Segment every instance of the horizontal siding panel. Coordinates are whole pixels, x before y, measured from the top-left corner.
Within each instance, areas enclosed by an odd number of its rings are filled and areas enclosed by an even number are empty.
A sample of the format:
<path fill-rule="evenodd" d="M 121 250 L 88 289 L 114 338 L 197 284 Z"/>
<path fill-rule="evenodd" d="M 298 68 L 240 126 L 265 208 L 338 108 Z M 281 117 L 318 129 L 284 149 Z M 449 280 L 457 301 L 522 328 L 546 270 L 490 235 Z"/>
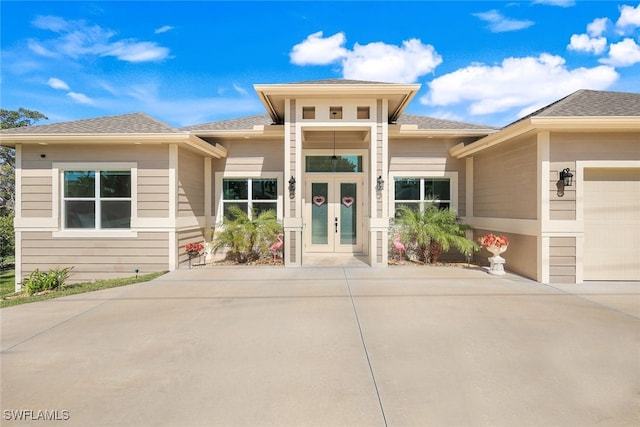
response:
<path fill-rule="evenodd" d="M 568 256 L 575 257 L 576 253 L 576 249 L 575 246 L 565 246 L 561 247 L 557 246 L 551 246 L 550 249 L 550 256 L 553 257 L 564 257 Z"/>
<path fill-rule="evenodd" d="M 554 211 L 550 212 L 550 219 L 553 220 L 575 220 L 575 211 Z"/>
<path fill-rule="evenodd" d="M 555 247 L 575 247 L 575 237 L 554 237 L 550 239 L 550 246 Z"/>
<path fill-rule="evenodd" d="M 48 193 L 41 193 L 37 194 L 33 193 L 22 194 L 22 199 L 23 205 L 22 203 L 23 208 L 28 208 L 28 203 L 46 203 L 50 205 L 52 199 L 52 195 L 49 191 Z"/>
<path fill-rule="evenodd" d="M 568 276 L 550 276 L 550 282 L 553 283 L 575 283 L 576 279 L 575 275 L 570 275 Z"/>
<path fill-rule="evenodd" d="M 22 217 L 29 218 L 50 218 L 52 214 L 51 209 L 40 209 L 42 206 L 42 204 L 38 204 L 36 208 L 31 204 L 27 204 L 22 206 Z"/>
<path fill-rule="evenodd" d="M 145 186 L 163 186 L 168 189 L 168 176 L 164 177 L 160 176 L 142 176 L 138 175 L 138 187 Z"/>
<path fill-rule="evenodd" d="M 550 266 L 550 276 L 572 276 L 575 278 L 576 273 L 576 269 L 575 266 Z"/>
<path fill-rule="evenodd" d="M 84 257 L 104 257 L 121 256 L 136 257 L 140 256 L 140 248 L 133 247 L 129 245 L 126 247 L 115 247 L 111 246 L 107 247 L 85 247 L 74 250 L 67 249 L 65 253 L 73 254 L 75 253 Z M 38 256 L 42 257 L 51 256 L 51 248 L 38 246 L 40 247 L 24 247 L 22 251 L 22 256 Z M 165 256 L 167 252 L 167 247 L 145 247 L 144 252 L 146 256 L 154 257 L 155 256 Z"/>
<path fill-rule="evenodd" d="M 550 260 L 550 264 L 553 266 L 568 266 L 575 267 L 576 263 L 576 257 L 574 256 L 553 256 Z"/>
<path fill-rule="evenodd" d="M 146 202 L 156 202 L 169 203 L 169 194 L 165 192 L 166 193 L 146 193 L 138 194 L 138 206 L 142 209 L 147 208 Z"/>

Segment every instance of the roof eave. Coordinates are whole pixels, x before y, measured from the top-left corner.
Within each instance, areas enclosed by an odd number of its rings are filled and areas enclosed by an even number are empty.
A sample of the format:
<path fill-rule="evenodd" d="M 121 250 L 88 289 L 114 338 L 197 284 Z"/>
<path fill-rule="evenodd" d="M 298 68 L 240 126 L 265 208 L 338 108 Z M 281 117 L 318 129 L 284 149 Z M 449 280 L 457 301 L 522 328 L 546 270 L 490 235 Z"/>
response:
<path fill-rule="evenodd" d="M 449 150 L 450 155 L 457 158 L 462 158 L 532 131 L 542 132 L 549 131 L 577 132 L 598 130 L 603 131 L 621 131 L 640 130 L 640 118 L 636 116 L 567 116 L 545 117 L 535 116 L 514 124 L 486 137 L 467 145 L 459 144 Z"/>

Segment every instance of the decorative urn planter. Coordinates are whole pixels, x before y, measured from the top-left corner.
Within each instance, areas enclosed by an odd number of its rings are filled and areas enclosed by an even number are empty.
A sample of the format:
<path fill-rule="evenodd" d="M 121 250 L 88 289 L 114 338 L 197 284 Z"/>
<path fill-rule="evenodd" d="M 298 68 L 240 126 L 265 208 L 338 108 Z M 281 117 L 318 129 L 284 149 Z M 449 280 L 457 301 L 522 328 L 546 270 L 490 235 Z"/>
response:
<path fill-rule="evenodd" d="M 490 264 L 489 273 L 495 275 L 505 275 L 504 266 L 505 260 L 503 257 L 499 256 L 506 251 L 509 245 L 500 247 L 496 246 L 490 246 L 486 249 L 494 255 L 488 258 Z"/>
<path fill-rule="evenodd" d="M 504 267 L 505 259 L 499 256 L 507 250 L 509 243 L 509 241 L 507 237 L 503 235 L 497 235 L 490 233 L 486 235 L 478 238 L 478 242 L 490 252 L 494 255 L 488 258 L 489 262 L 490 262 L 489 273 L 495 275 L 505 275 Z"/>

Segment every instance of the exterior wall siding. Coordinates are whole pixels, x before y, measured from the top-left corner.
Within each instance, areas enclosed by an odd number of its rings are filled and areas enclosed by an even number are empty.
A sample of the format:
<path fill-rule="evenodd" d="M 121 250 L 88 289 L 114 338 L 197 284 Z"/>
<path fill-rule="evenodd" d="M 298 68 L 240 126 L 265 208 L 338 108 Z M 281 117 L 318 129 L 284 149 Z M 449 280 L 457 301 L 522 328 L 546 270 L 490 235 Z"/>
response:
<path fill-rule="evenodd" d="M 549 246 L 549 274 L 551 283 L 576 283 L 576 237 L 551 237 Z"/>
<path fill-rule="evenodd" d="M 204 161 L 203 157 L 185 149 L 180 149 L 178 163 L 178 216 L 204 216 Z"/>
<path fill-rule="evenodd" d="M 31 272 L 37 269 L 44 271 L 59 268 L 73 267 L 72 274 L 68 282 L 73 283 L 96 280 L 135 276 L 135 269 L 139 269 L 140 274 L 169 270 L 167 256 L 168 244 L 167 233 L 159 232 L 150 232 L 140 233 L 134 238 L 67 238 L 53 239 L 51 232 L 38 232 L 22 231 L 22 256 L 24 261 L 22 265 L 22 279 L 27 278 Z"/>
<path fill-rule="evenodd" d="M 536 219 L 537 213 L 537 183 L 535 178 L 537 174 L 537 148 L 535 136 L 503 143 L 496 147 L 490 148 L 474 156 L 474 195 L 473 199 L 474 211 L 474 216 L 479 217 L 510 218 L 519 219 Z"/>
<path fill-rule="evenodd" d="M 458 215 L 462 216 L 466 216 L 466 172 L 466 159 L 453 159 L 448 154 L 449 148 L 457 144 L 455 141 L 434 139 L 427 142 L 423 140 L 393 140 L 389 142 L 389 173 L 408 172 L 458 172 Z M 388 182 L 388 187 L 395 184 L 392 182 Z"/>

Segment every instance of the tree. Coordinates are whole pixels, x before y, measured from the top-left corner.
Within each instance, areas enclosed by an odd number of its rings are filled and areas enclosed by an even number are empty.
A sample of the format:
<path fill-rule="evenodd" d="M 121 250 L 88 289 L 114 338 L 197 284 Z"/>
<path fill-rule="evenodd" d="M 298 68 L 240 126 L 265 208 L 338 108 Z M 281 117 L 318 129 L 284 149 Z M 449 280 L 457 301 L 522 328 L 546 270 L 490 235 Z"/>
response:
<path fill-rule="evenodd" d="M 10 215 L 14 212 L 15 192 L 15 151 L 13 148 L 0 146 L 0 216 Z M 5 129 L 30 126 L 41 120 L 48 120 L 48 118 L 40 112 L 20 108 L 16 111 L 0 109 L 0 129 Z"/>
<path fill-rule="evenodd" d="M 454 211 L 448 209 L 441 210 L 434 206 L 428 206 L 422 211 L 404 206 L 399 206 L 397 212 L 396 224 L 400 227 L 400 233 L 405 241 L 409 242 L 408 246 L 417 252 L 419 260 L 425 263 L 435 264 L 442 252 L 448 251 L 452 246 L 465 255 L 479 249 L 476 242 L 466 237 L 466 232 L 473 230 L 470 226 L 460 223 Z"/>

